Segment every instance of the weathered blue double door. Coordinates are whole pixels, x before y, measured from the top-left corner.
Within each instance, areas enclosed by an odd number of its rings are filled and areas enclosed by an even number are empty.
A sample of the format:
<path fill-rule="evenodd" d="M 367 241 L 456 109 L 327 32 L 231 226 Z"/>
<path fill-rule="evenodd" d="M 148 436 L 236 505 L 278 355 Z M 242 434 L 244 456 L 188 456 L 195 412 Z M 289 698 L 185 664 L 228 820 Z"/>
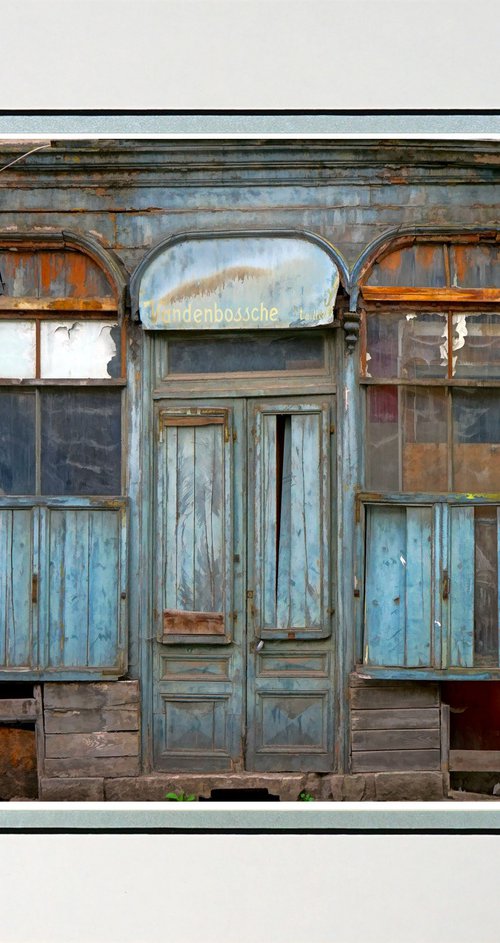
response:
<path fill-rule="evenodd" d="M 334 519 L 332 397 L 304 397 L 183 401 L 165 400 L 157 404 L 155 423 L 157 429 L 155 524 L 156 567 L 154 583 L 155 647 L 153 686 L 153 753 L 155 769 L 174 771 L 327 771 L 333 768 L 334 712 L 334 669 L 332 523 Z"/>

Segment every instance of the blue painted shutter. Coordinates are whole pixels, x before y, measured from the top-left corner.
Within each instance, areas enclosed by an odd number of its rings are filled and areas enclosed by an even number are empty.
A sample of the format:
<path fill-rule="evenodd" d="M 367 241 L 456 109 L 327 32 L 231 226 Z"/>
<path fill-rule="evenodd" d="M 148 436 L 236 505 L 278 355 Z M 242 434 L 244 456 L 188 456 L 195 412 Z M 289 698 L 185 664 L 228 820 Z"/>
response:
<path fill-rule="evenodd" d="M 0 611 L 4 613 L 3 631 L 0 635 L 0 674 L 14 678 L 21 669 L 23 676 L 81 678 L 117 677 L 125 672 L 127 663 L 127 641 L 126 502 L 122 499 L 99 500 L 94 499 L 59 498 L 47 505 L 41 500 L 36 507 L 20 499 L 18 507 L 8 507 L 4 498 L 0 510 Z"/>
<path fill-rule="evenodd" d="M 368 506 L 366 525 L 366 573 L 364 662 L 372 665 L 406 667 L 423 667 L 433 665 L 433 582 L 432 559 L 435 524 L 432 507 L 383 506 Z"/>

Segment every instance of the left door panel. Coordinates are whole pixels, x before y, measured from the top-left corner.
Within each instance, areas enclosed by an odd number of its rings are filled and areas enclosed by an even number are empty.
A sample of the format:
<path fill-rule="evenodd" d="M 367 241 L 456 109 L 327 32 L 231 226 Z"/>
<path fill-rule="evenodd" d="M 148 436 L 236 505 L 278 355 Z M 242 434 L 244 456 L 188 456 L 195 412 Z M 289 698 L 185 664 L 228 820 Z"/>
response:
<path fill-rule="evenodd" d="M 238 768 L 242 763 L 242 734 L 243 548 L 241 533 L 243 488 L 237 484 L 242 478 L 243 403 L 218 401 L 192 404 L 162 403 L 156 417 L 157 431 L 155 533 L 155 576 L 154 743 L 154 768 L 173 771 L 222 770 Z"/>

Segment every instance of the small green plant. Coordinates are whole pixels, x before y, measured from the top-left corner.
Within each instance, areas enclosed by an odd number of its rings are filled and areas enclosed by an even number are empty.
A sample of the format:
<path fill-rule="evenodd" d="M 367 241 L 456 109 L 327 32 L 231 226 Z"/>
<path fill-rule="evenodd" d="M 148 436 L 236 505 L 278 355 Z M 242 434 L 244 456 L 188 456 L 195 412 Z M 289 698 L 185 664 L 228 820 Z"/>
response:
<path fill-rule="evenodd" d="M 310 793 L 305 790 L 301 791 L 301 792 L 298 797 L 298 801 L 308 802 L 315 801 L 315 798 Z"/>
<path fill-rule="evenodd" d="M 178 793 L 174 792 L 170 792 L 166 794 L 165 798 L 169 801 L 186 802 L 192 801 L 196 801 L 195 795 L 187 795 L 183 790 Z"/>

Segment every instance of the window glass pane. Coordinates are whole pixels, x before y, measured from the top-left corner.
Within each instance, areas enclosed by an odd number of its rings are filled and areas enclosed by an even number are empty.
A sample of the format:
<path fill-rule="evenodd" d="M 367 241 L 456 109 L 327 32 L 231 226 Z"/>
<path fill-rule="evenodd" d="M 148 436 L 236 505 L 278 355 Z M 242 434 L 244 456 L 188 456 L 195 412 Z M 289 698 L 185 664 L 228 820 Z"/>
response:
<path fill-rule="evenodd" d="M 368 413 L 367 488 L 374 491 L 396 491 L 439 492 L 447 490 L 447 408 L 445 390 L 435 390 L 418 387 L 377 386 L 368 388 Z"/>
<path fill-rule="evenodd" d="M 428 313 L 417 315 L 413 313 L 369 313 L 367 317 L 367 335 L 366 376 L 386 378 L 418 379 L 428 377 L 447 377 L 447 315 Z"/>
<path fill-rule="evenodd" d="M 41 322 L 41 378 L 62 378 L 66 379 L 81 378 L 107 378 L 120 376 L 120 328 L 116 323 L 105 321 L 76 321 L 67 320 Z"/>
<path fill-rule="evenodd" d="M 322 335 L 299 336 L 295 335 L 285 337 L 266 334 L 266 337 L 222 337 L 215 339 L 207 337 L 170 340 L 168 346 L 168 371 L 172 374 L 204 374 L 237 372 L 301 370 L 318 370 L 324 367 L 324 339 Z"/>
<path fill-rule="evenodd" d="M 367 488 L 373 491 L 397 491 L 400 487 L 399 463 L 398 408 L 398 386 L 374 386 L 367 388 Z"/>
<path fill-rule="evenodd" d="M 421 387 L 401 389 L 403 412 L 403 453 L 402 458 L 404 491 L 446 491 L 448 487 L 447 464 L 447 396 L 445 390 L 434 390 Z"/>
<path fill-rule="evenodd" d="M 453 314 L 453 375 L 457 377 L 496 379 L 500 378 L 500 314 L 490 314 L 483 313 L 470 315 L 462 314 Z"/>
<path fill-rule="evenodd" d="M 62 495 L 77 494 L 82 495 L 121 494 L 120 458 L 121 454 L 120 392 L 116 390 L 98 391 L 57 391 L 41 391 L 41 487 L 44 494 Z"/>
<path fill-rule="evenodd" d="M 0 320 L 0 378 L 34 378 L 36 371 L 35 349 L 36 337 L 35 323 L 31 321 L 14 321 Z"/>
<path fill-rule="evenodd" d="M 500 390 L 453 390 L 453 456 L 454 490 L 491 493 L 500 491 Z"/>
<path fill-rule="evenodd" d="M 0 494 L 33 494 L 36 488 L 35 465 L 35 392 L 5 392 L 1 391 L 0 396 Z"/>

